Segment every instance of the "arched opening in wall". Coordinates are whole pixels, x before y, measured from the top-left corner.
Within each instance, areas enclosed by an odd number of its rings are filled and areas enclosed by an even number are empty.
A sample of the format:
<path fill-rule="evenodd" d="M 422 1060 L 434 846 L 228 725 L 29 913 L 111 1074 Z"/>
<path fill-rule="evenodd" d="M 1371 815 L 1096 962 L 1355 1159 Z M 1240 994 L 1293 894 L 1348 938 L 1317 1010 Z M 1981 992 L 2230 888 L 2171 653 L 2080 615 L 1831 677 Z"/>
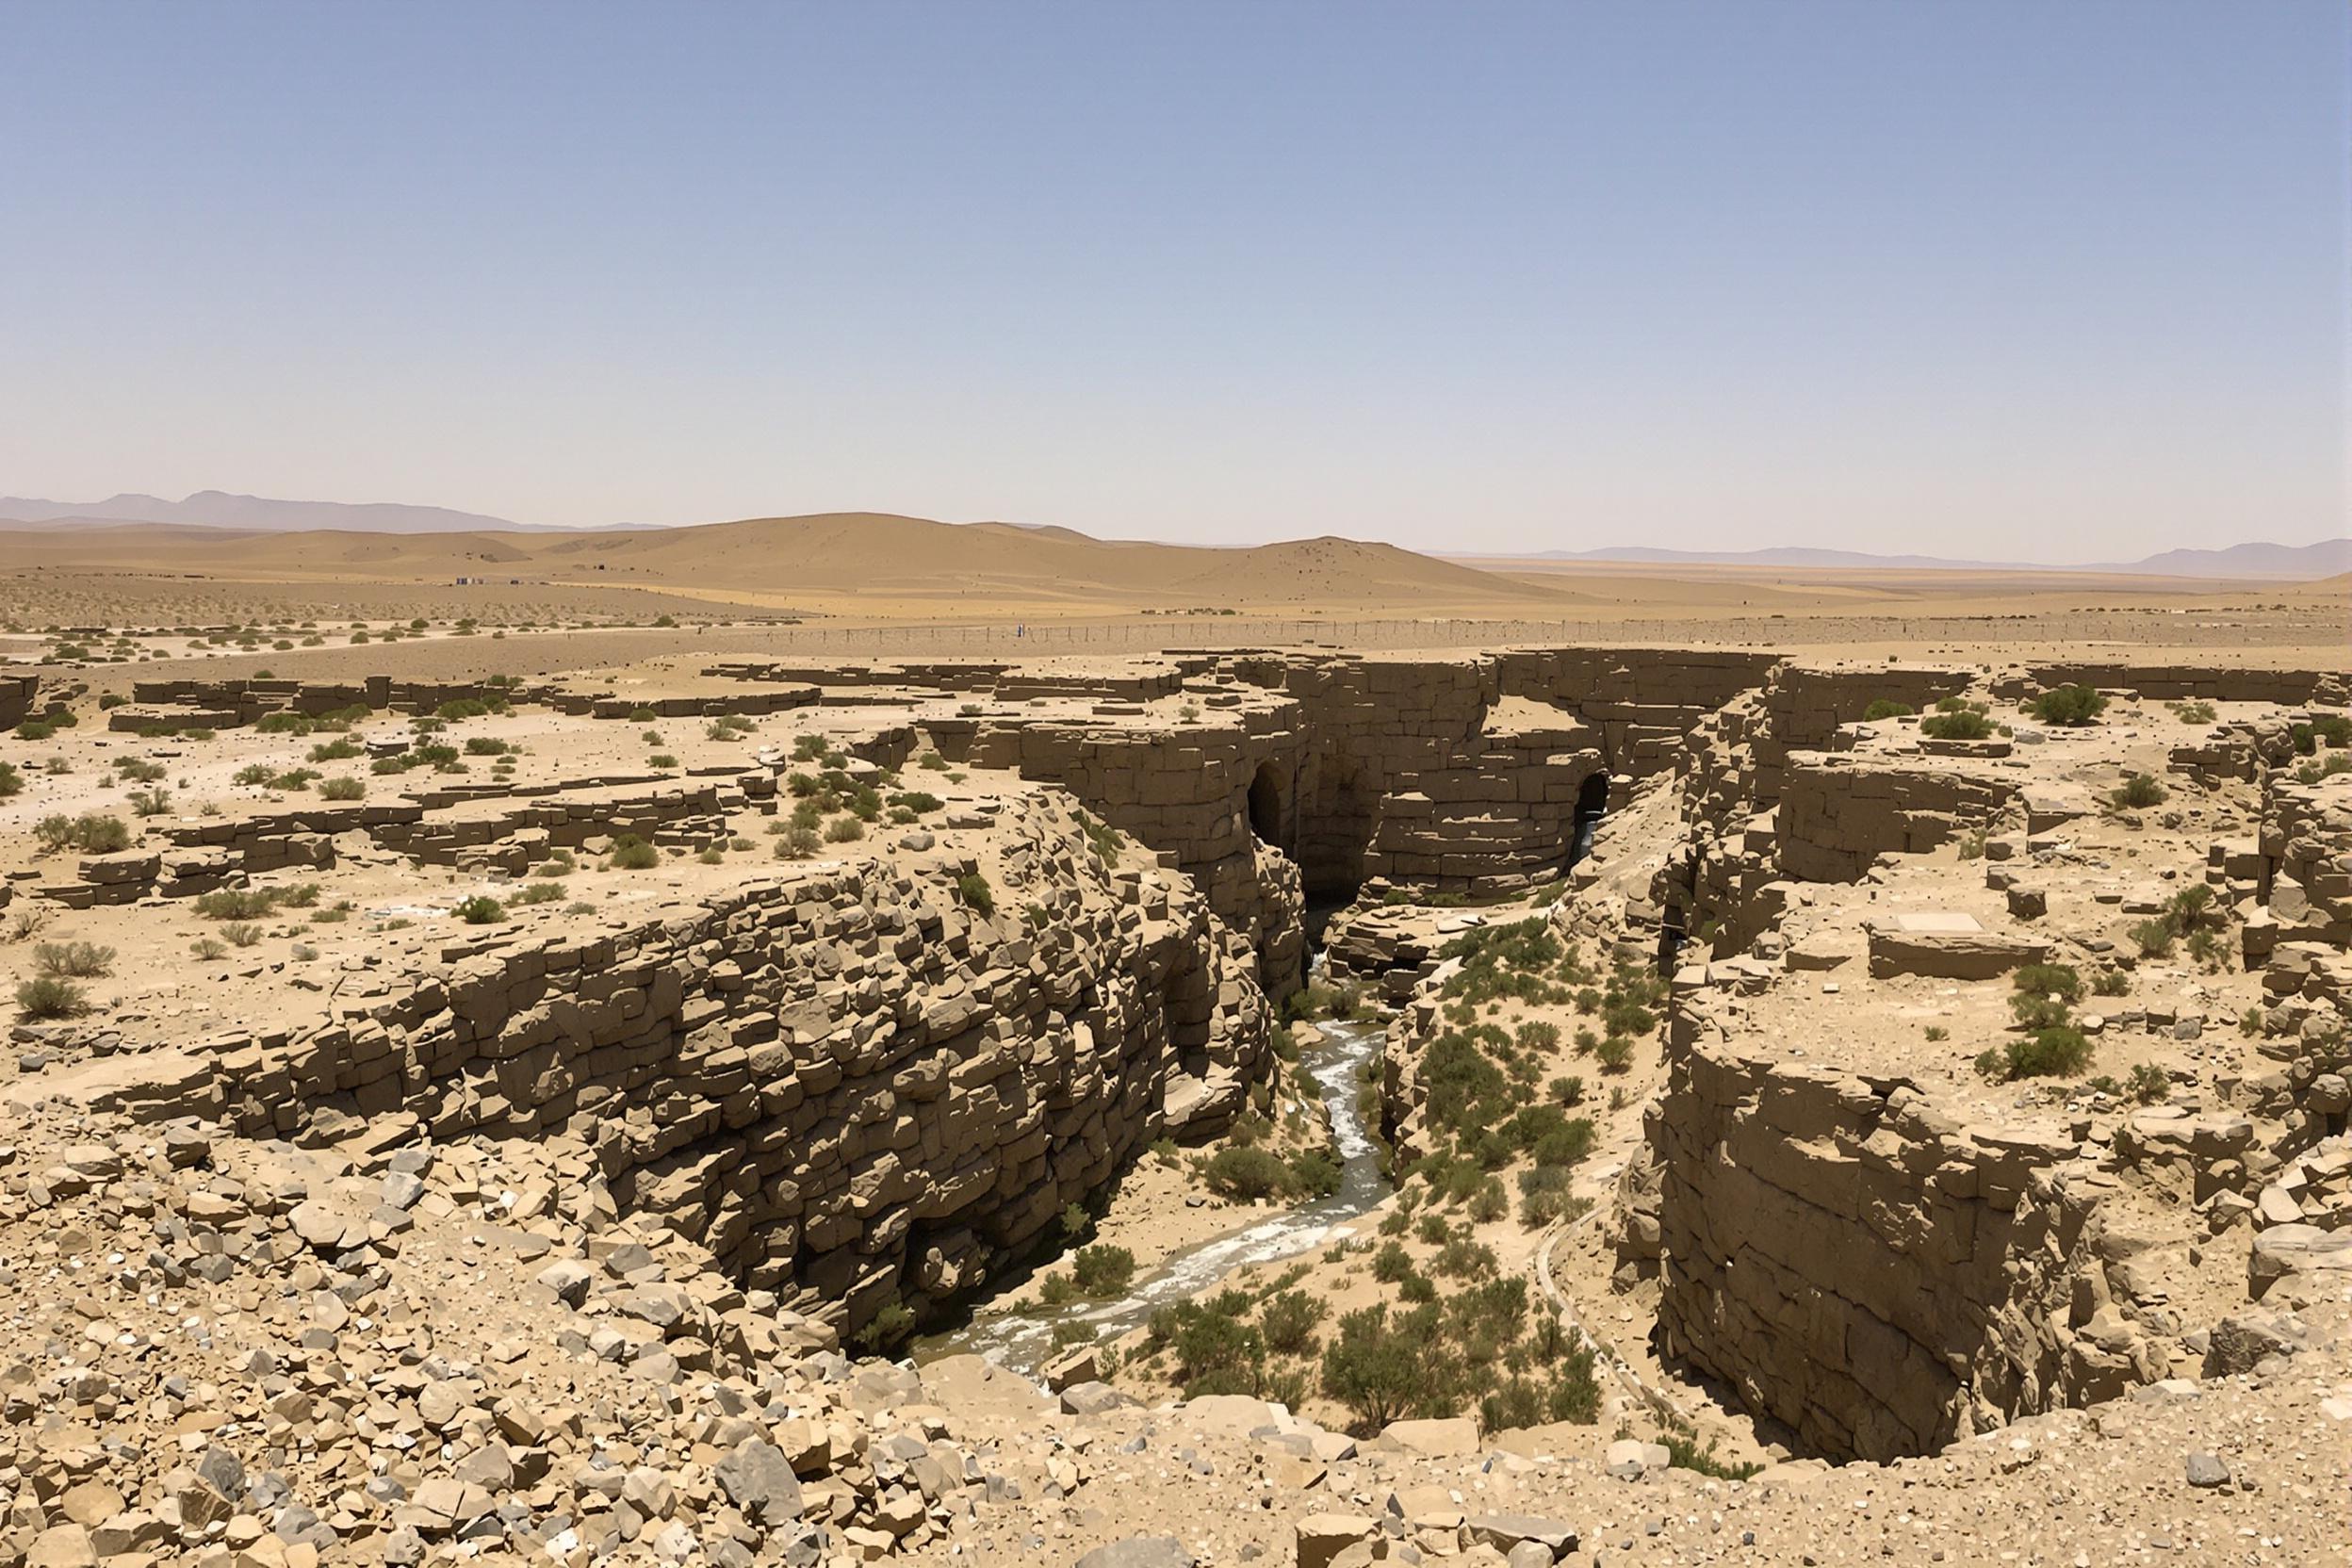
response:
<path fill-rule="evenodd" d="M 1269 760 L 1259 765 L 1248 791 L 1248 816 L 1251 831 L 1260 841 L 1278 848 L 1288 849 L 1288 836 L 1284 831 L 1284 810 L 1287 782 L 1279 764 Z"/>
<path fill-rule="evenodd" d="M 1672 976 L 1677 966 L 1680 953 L 1688 938 L 1684 912 L 1679 906 L 1668 907 L 1663 916 L 1659 927 L 1656 959 L 1658 973 Z"/>
<path fill-rule="evenodd" d="M 1607 809 L 1609 780 L 1608 770 L 1602 769 L 1588 776 L 1581 783 L 1575 810 L 1573 830 L 1567 862 L 1572 867 L 1590 854 L 1594 834 Z"/>

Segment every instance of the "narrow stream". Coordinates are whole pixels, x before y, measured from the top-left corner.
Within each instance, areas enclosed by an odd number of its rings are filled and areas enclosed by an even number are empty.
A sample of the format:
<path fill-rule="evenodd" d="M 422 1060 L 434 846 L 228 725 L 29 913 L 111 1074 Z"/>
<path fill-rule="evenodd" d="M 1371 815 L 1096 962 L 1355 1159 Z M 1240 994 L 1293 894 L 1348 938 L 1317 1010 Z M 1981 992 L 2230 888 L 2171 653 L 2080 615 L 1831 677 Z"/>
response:
<path fill-rule="evenodd" d="M 1385 1020 L 1321 1022 L 1326 1040 L 1302 1057 L 1322 1091 L 1342 1165 L 1340 1184 L 1331 1196 L 1266 1217 L 1247 1228 L 1180 1250 L 1149 1274 L 1139 1276 L 1128 1294 L 1113 1300 L 1074 1302 L 1055 1309 L 1037 1304 L 1021 1312 L 987 1311 L 957 1330 L 922 1338 L 913 1348 L 919 1362 L 973 1351 L 1035 1380 L 1053 1357 L 1052 1331 L 1062 1321 L 1093 1324 L 1105 1343 L 1143 1324 L 1155 1308 L 1207 1293 L 1236 1267 L 1289 1257 L 1319 1246 L 1338 1225 L 1370 1210 L 1387 1195 L 1390 1184 L 1380 1169 L 1378 1149 L 1358 1110 L 1359 1070 L 1378 1054 L 1386 1029 Z"/>

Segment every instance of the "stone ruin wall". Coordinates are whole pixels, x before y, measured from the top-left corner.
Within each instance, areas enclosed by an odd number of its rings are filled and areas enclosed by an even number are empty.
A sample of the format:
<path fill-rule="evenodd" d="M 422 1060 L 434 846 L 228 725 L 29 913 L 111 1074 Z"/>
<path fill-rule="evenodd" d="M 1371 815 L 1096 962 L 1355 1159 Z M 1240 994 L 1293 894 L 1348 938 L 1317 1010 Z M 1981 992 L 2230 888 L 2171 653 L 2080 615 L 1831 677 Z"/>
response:
<path fill-rule="evenodd" d="M 1838 754 L 1790 753 L 1784 773 L 1775 833 L 1779 874 L 1795 881 L 1855 882 L 1881 854 L 1925 854 L 1973 830 L 1990 829 L 2017 795 L 2017 786 L 2004 777 L 1947 761 L 1861 760 Z"/>
<path fill-rule="evenodd" d="M 1634 1272 L 1661 1274 L 1660 1348 L 1725 1381 L 1819 1453 L 1876 1459 L 1927 1450 L 2015 1415 L 2107 1398 L 2170 1371 L 2141 1322 L 2166 1316 L 2148 1259 L 2158 1242 L 2121 1232 L 2100 1200 L 2115 1184 L 2064 1127 L 1964 1128 L 1937 1116 L 1914 1088 L 1780 1060 L 1729 1037 L 1707 1000 L 1680 991 L 1669 1019 L 1667 1092 L 1647 1118 L 1648 1155 L 1625 1176 L 1621 1256 Z M 2117 1168 L 2224 1213 L 2250 1213 L 2259 1233 L 2250 1266 L 2256 1295 L 2275 1259 L 2352 1225 L 2352 1149 L 2344 1146 L 2352 1055 L 2343 1005 L 2352 991 L 2352 775 L 2297 783 L 2282 721 L 2217 728 L 2246 731 L 2247 773 L 2264 786 L 2259 842 L 2216 846 L 2216 873 L 2262 901 L 2245 905 L 2246 956 L 2275 999 L 2255 1047 L 2275 1068 L 2236 1087 L 2246 1102 L 2287 1129 L 2280 1150 L 2262 1149 L 2244 1115 L 2140 1111 L 2115 1131 Z M 1783 746 L 1790 734 L 1819 746 L 1881 694 L 1923 710 L 1954 672 L 1930 673 L 1915 696 L 1871 673 L 1788 669 L 1709 722 L 1678 783 L 1694 801 L 1691 853 L 1660 890 L 1735 931 L 1717 951 L 1737 951 L 1775 918 L 1790 878 L 1854 879 L 1882 853 L 1916 853 L 2023 809 L 2006 780 L 1949 763 L 1935 771 Z M 2163 700 L 2342 701 L 2336 678 L 2289 672 L 2172 672 L 2070 664 L 2034 671 L 2034 687 L 2079 679 Z M 2175 766 L 2212 767 L 2204 747 Z M 1792 687 L 1832 699 L 1799 703 Z"/>
<path fill-rule="evenodd" d="M 0 675 L 0 728 L 13 728 L 32 715 L 41 687 L 41 678 L 36 675 Z"/>
<path fill-rule="evenodd" d="M 1584 782 L 1597 772 L 1641 777 L 1668 769 L 1709 714 L 1772 666 L 1769 655 L 1679 650 L 1570 648 L 1421 658 L 1245 654 L 1195 656 L 1135 678 L 1115 695 L 1124 703 L 1198 690 L 1208 706 L 1196 722 L 1157 729 L 1115 711 L 1091 719 L 1001 713 L 928 727 L 949 757 L 1062 783 L 1113 825 L 1173 858 L 1234 929 L 1254 934 L 1267 990 L 1278 997 L 1297 983 L 1301 944 L 1292 926 L 1304 901 L 1350 898 L 1368 884 L 1427 894 L 1501 897 L 1556 878 L 1565 869 Z M 965 686 L 997 695 L 1071 694 L 1070 683 L 1036 676 Z M 821 668 L 761 666 L 761 678 L 827 679 Z M 1538 705 L 1532 716 L 1494 717 L 1504 698 Z M 1237 702 L 1231 687 L 1198 684 L 1217 677 L 1263 695 Z"/>
<path fill-rule="evenodd" d="M 923 1303 L 972 1286 L 1161 1133 L 1219 1126 L 1266 1063 L 1266 988 L 1297 984 L 1305 896 L 1382 878 L 1445 891 L 1558 874 L 1585 775 L 1679 772 L 1707 869 L 1670 893 L 1736 912 L 1796 871 L 1854 876 L 1879 852 L 1922 848 L 2005 804 L 1996 779 L 1850 763 L 1820 750 L 1882 695 L 1922 708 L 1968 682 L 1969 671 L 1814 671 L 1750 655 L 1550 649 L 1429 661 L 1280 655 L 1199 656 L 1136 675 L 1109 704 L 1200 690 L 1207 714 L 1183 727 L 975 711 L 921 727 L 951 757 L 1054 781 L 1185 874 L 1168 891 L 1091 869 L 1077 822 L 1045 807 L 1026 838 L 1036 874 L 1063 891 L 1043 929 L 972 919 L 942 886 L 872 868 L 763 885 L 596 941 L 488 953 L 338 1004 L 337 1022 L 303 1039 L 223 1041 L 148 1108 L 213 1101 L 251 1132 L 332 1128 L 337 1116 L 415 1114 L 436 1133 L 592 1130 L 614 1192 L 701 1236 L 743 1275 L 854 1326 L 895 1296 Z M 2119 1387 L 2145 1371 L 2132 1329 L 2110 1309 L 2104 1230 L 2057 1143 L 1939 1125 L 1904 1086 L 1838 1082 L 1738 1056 L 1679 1022 L 1673 1090 L 1652 1132 L 1662 1171 L 1649 1213 L 1675 1350 L 1728 1379 L 1823 1452 L 1882 1455 L 1925 1447 L 1994 1418 Z M 2302 890 L 2334 934 L 2350 874 L 2336 795 L 2284 787 L 2263 832 L 2260 875 Z M 920 671 L 920 679 L 980 694 L 1071 694 L 1067 678 L 959 664 Z M 761 666 L 746 678 L 855 685 L 880 673 Z M 1504 698 L 1539 703 L 1557 718 L 1495 717 Z M 2295 925 L 2278 934 L 2295 985 L 2303 984 Z M 2325 681 L 2263 675 L 2273 690 L 2325 692 Z M 919 743 L 912 725 L 886 738 L 893 758 Z M 2131 685 L 2137 671 L 2100 670 L 2099 684 Z M 344 688 L 296 699 L 336 708 Z"/>
<path fill-rule="evenodd" d="M 1661 1269 L 1660 1349 L 1733 1386 L 1751 1409 L 1785 1424 L 1810 1452 L 1879 1461 L 1934 1449 L 2021 1414 L 2107 1398 L 2170 1373 L 2164 1348 L 2115 1308 L 2130 1283 L 2109 1277 L 2140 1245 L 2109 1231 L 2100 1212 L 2101 1180 L 2063 1127 L 1961 1128 L 1903 1081 L 1869 1081 L 1774 1057 L 1727 1039 L 1700 1006 L 1683 1004 L 1669 1021 L 1669 1086 L 1647 1119 L 1654 1190 L 1637 1200 L 1625 1246 Z"/>
<path fill-rule="evenodd" d="M 107 1102 L 157 1119 L 195 1110 L 224 1116 L 240 1134 L 310 1138 L 575 1133 L 595 1144 L 603 1177 L 625 1208 L 651 1212 L 710 1247 L 746 1284 L 776 1289 L 788 1307 L 852 1331 L 894 1298 L 920 1308 L 971 1289 L 1047 1237 L 1064 1207 L 1090 1196 L 1157 1136 L 1218 1131 L 1270 1062 L 1266 1004 L 1200 895 L 1180 879 L 1097 861 L 1067 810 L 1034 800 L 1007 806 L 1018 842 L 1004 857 L 993 918 L 959 905 L 950 871 L 919 877 L 874 862 L 757 880 L 633 926 L 588 937 L 497 940 L 417 972 L 377 976 L 366 993 L 336 997 L 331 1022 L 290 1038 L 227 1037 L 191 1051 L 176 1076 L 149 1056 Z M 1023 909 L 1034 902 L 1049 916 L 1032 927 Z"/>

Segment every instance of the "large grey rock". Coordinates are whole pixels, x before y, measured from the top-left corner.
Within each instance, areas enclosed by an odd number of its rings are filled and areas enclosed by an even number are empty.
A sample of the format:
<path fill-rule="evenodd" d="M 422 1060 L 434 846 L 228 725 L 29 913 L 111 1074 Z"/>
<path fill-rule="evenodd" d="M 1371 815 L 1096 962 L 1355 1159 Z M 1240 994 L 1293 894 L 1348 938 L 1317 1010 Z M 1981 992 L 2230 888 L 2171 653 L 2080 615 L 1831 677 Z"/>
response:
<path fill-rule="evenodd" d="M 1878 979 L 1903 975 L 1954 979 L 1990 979 L 2024 966 L 2047 961 L 2050 945 L 2040 939 L 1986 931 L 1971 915 L 1921 910 L 1872 923 L 1869 927 L 1870 972 Z"/>
<path fill-rule="evenodd" d="M 766 1524 L 798 1516 L 802 1509 L 802 1491 L 792 1469 L 782 1451 L 761 1438 L 746 1438 L 712 1467 L 713 1478 L 731 1502 L 747 1514 Z"/>
<path fill-rule="evenodd" d="M 1469 1516 L 1463 1525 L 1474 1542 L 1480 1542 L 1511 1554 L 1520 1544 L 1532 1544 L 1546 1554 L 1543 1560 L 1548 1563 L 1576 1547 L 1578 1534 L 1573 1527 L 1552 1520 L 1522 1514 L 1500 1513 Z"/>
<path fill-rule="evenodd" d="M 2259 1299 L 2278 1280 L 2293 1275 L 2352 1274 L 2352 1230 L 2328 1232 L 2311 1224 L 2274 1225 L 2257 1234 L 2248 1259 L 2249 1292 Z"/>
<path fill-rule="evenodd" d="M 1101 1381 L 1075 1382 L 1060 1391 L 1061 1407 L 1067 1414 L 1086 1415 L 1138 1405 L 1138 1400 Z"/>
<path fill-rule="evenodd" d="M 1380 1529 L 1379 1520 L 1367 1515 L 1354 1513 L 1321 1512 L 1305 1515 L 1295 1523 L 1297 1568 L 1326 1568 L 1351 1545 L 1372 1539 Z"/>

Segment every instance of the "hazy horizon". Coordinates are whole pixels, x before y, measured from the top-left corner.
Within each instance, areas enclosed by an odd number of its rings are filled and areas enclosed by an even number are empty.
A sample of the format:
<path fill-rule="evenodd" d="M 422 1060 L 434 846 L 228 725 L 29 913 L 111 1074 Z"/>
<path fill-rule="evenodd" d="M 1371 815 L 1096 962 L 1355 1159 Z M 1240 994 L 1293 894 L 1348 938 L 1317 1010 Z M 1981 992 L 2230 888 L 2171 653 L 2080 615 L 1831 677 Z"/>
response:
<path fill-rule="evenodd" d="M 0 383 L 0 493 L 71 501 L 202 491 L 445 507 L 580 528 L 852 510 L 1069 527 L 1100 536 L 1219 544 L 1338 532 L 1442 553 L 1792 547 L 1992 560 L 2131 561 L 2167 549 L 2339 537 L 2346 514 L 2347 41 L 2344 7 L 2295 0 L 2276 5 L 1641 5 L 739 8 L 12 7 L 0 38 L 26 69 L 0 108 L 11 374 Z"/>

